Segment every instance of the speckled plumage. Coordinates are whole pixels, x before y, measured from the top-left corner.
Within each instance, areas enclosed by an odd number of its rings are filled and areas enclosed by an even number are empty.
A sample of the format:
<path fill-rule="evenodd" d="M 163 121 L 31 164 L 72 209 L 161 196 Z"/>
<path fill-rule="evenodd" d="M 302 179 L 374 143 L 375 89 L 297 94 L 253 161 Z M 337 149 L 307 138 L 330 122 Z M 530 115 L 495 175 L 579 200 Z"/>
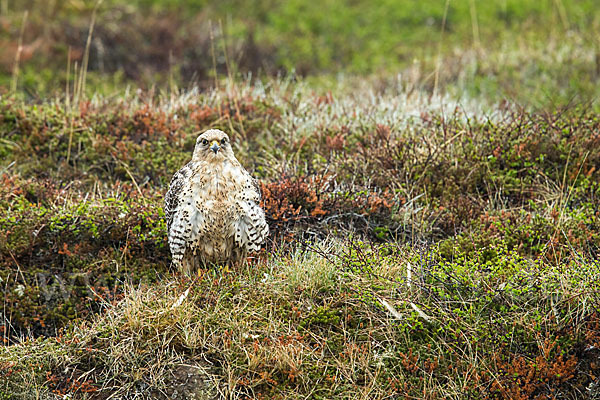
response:
<path fill-rule="evenodd" d="M 165 213 L 167 221 L 168 239 L 174 265 L 188 274 L 202 266 L 229 263 L 244 260 L 248 251 L 258 251 L 269 233 L 263 210 L 259 207 L 260 195 L 257 183 L 236 159 L 231 148 L 228 136 L 222 131 L 214 129 L 205 132 L 198 137 L 191 161 L 178 171 L 172 178 L 169 189 L 165 197 Z"/>

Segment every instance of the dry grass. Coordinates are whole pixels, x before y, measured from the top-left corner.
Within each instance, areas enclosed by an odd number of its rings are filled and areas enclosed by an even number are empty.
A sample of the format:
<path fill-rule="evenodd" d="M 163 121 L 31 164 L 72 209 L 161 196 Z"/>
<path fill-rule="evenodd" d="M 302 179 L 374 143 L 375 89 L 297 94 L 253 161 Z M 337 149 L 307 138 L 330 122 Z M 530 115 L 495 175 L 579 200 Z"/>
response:
<path fill-rule="evenodd" d="M 161 398 L 178 398 L 174 391 L 203 398 L 388 398 L 396 396 L 461 399 L 465 396 L 513 398 L 518 388 L 532 394 L 549 395 L 584 390 L 594 382 L 596 351 L 590 347 L 600 339 L 594 327 L 597 322 L 598 265 L 585 261 L 558 267 L 531 263 L 511 252 L 494 265 L 481 264 L 476 260 L 437 261 L 434 249 L 418 253 L 395 246 L 369 246 L 332 241 L 324 247 L 304 250 L 248 265 L 228 274 L 207 271 L 193 281 L 183 278 L 168 279 L 151 286 L 127 286 L 123 299 L 89 322 L 77 324 L 58 337 L 34 340 L 3 348 L 0 353 L 0 372 L 5 376 L 4 393 L 26 393 L 31 396 L 38 390 L 72 394 L 79 398 L 102 398 L 122 395 Z M 562 377 L 543 386 L 526 376 L 538 368 L 547 368 L 547 373 Z M 410 261 L 411 279 L 407 286 L 406 273 Z M 521 375 L 528 383 L 513 385 Z M 423 314 L 417 313 L 410 304 L 418 305 Z M 17 372 L 7 373 L 9 366 Z"/>

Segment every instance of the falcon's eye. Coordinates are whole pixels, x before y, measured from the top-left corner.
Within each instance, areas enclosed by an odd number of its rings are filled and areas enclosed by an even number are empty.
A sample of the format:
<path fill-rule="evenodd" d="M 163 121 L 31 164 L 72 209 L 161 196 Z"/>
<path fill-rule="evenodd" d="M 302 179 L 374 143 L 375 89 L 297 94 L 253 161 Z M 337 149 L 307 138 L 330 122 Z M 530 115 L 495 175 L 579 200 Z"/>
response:
<path fill-rule="evenodd" d="M 206 139 L 202 139 L 201 143 L 204 145 L 207 145 L 208 144 L 208 140 Z"/>
<path fill-rule="evenodd" d="M 226 138 L 224 138 L 221 140 L 221 144 L 224 145 L 226 142 Z"/>

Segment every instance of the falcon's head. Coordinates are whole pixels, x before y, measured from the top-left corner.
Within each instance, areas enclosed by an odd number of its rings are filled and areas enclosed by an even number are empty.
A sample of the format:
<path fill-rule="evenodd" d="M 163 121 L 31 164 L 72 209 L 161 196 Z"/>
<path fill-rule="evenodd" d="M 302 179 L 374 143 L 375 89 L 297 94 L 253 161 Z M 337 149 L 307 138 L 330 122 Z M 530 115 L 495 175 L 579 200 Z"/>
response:
<path fill-rule="evenodd" d="M 210 129 L 198 136 L 193 155 L 193 159 L 198 161 L 202 160 L 211 162 L 222 161 L 226 159 L 234 158 L 233 153 L 228 135 L 223 131 L 216 129 Z"/>

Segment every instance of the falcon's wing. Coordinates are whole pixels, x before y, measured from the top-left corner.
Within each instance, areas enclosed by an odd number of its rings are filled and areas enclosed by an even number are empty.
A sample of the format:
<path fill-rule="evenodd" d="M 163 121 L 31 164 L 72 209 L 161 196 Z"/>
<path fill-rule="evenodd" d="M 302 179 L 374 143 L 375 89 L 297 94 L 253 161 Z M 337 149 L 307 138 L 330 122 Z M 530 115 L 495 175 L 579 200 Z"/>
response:
<path fill-rule="evenodd" d="M 175 173 L 170 183 L 169 188 L 165 196 L 165 201 L 164 208 L 167 225 L 167 232 L 170 232 L 170 228 L 176 211 L 179 205 L 181 191 L 189 180 L 192 174 L 192 161 Z"/>
<path fill-rule="evenodd" d="M 250 177 L 252 185 L 258 195 L 258 200 L 256 201 L 260 202 L 262 198 L 262 194 L 260 185 L 258 179 L 256 179 L 252 177 Z"/>
<path fill-rule="evenodd" d="M 243 211 L 241 218 L 237 221 L 234 241 L 241 247 L 253 251 L 258 251 L 261 245 L 265 240 L 269 233 L 269 229 L 265 219 L 265 215 L 259 204 L 261 197 L 261 193 L 258 181 L 248 174 L 248 180 L 243 192 L 245 192 L 244 199 L 241 203 Z"/>

